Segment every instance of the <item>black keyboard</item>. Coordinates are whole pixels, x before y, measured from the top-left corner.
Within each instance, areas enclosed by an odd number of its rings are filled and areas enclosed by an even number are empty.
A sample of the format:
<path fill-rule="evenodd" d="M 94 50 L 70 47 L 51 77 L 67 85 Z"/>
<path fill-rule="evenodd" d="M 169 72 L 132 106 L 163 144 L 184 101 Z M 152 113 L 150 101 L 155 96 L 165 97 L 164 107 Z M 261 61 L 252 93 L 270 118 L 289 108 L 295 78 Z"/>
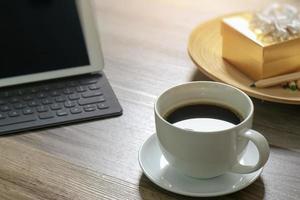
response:
<path fill-rule="evenodd" d="M 0 89 L 0 135 L 4 134 L 17 132 L 39 128 L 79 121 L 97 118 L 102 118 L 122 115 L 122 109 L 104 74 L 90 74 L 80 76 L 36 83 L 23 85 L 15 87 L 4 88 Z"/>

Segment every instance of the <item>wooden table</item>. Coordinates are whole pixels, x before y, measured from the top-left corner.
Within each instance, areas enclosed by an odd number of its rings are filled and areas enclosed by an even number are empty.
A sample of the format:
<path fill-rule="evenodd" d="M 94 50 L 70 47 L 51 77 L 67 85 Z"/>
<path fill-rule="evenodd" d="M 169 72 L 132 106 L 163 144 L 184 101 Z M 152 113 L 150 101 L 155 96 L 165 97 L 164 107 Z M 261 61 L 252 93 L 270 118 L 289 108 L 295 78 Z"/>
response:
<path fill-rule="evenodd" d="M 1 137 L 0 142 L 0 199 L 18 200 L 37 199 L 53 200 L 58 199 L 68 200 L 83 199 L 124 199 L 191 199 L 186 197 L 167 192 L 157 187 L 144 176 L 138 164 L 137 156 L 139 147 L 154 131 L 153 105 L 156 98 L 163 90 L 180 83 L 196 80 L 209 80 L 198 71 L 187 54 L 187 43 L 189 35 L 194 26 L 201 22 L 222 14 L 256 8 L 261 5 L 267 3 L 259 0 L 225 0 L 221 1 L 201 0 L 97 0 L 95 10 L 99 23 L 106 65 L 105 71 L 124 109 L 124 113 L 121 117 L 54 128 Z M 255 106 L 254 129 L 263 133 L 271 144 L 271 153 L 270 158 L 261 177 L 256 182 L 240 192 L 215 199 L 289 199 L 300 200 L 300 106 L 271 103 L 253 99 Z"/>

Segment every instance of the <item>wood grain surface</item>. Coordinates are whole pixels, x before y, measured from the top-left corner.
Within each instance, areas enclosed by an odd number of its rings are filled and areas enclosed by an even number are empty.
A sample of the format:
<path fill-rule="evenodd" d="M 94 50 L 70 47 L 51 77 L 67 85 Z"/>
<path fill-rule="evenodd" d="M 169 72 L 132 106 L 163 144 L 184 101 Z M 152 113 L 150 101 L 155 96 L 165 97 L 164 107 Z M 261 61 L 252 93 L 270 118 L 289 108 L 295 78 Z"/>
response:
<path fill-rule="evenodd" d="M 195 26 L 217 16 L 228 13 L 254 9 L 269 2 L 257 0 L 224 0 L 220 1 L 200 0 L 96 0 L 94 9 L 98 20 L 106 65 L 105 72 L 124 109 L 123 116 L 115 118 L 87 122 L 41 130 L 14 135 L 0 137 L 0 200 L 53 200 L 102 199 L 137 200 L 164 199 L 168 200 L 181 199 L 193 199 L 164 191 L 153 184 L 144 176 L 138 164 L 137 156 L 139 147 L 155 131 L 154 124 L 153 107 L 156 97 L 164 90 L 177 84 L 197 80 L 210 80 L 206 76 L 200 73 L 189 57 L 187 51 L 188 37 Z M 264 134 L 272 146 L 270 158 L 260 179 L 242 191 L 229 195 L 210 199 L 235 199 L 300 200 L 300 106 L 265 102 L 257 99 L 253 99 L 255 105 L 254 128 Z"/>

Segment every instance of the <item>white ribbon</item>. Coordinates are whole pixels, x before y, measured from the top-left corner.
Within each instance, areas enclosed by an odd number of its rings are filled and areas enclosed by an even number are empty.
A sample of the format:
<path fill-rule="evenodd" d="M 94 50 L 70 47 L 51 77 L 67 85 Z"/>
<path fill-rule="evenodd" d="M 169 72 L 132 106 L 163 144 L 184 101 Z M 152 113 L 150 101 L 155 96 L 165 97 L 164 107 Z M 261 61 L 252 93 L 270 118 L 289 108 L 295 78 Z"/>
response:
<path fill-rule="evenodd" d="M 291 39 L 300 36 L 300 12 L 296 7 L 289 4 L 281 4 L 275 3 L 268 6 L 261 11 L 254 14 L 252 19 L 250 23 L 250 27 L 258 36 L 261 40 L 270 42 L 277 41 L 283 41 Z"/>

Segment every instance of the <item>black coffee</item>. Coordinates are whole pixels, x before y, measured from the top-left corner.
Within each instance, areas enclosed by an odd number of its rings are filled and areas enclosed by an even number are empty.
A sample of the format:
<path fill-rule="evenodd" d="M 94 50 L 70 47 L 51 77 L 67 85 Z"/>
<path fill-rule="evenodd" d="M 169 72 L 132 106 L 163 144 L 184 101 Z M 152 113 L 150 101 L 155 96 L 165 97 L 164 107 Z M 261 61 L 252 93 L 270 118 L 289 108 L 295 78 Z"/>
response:
<path fill-rule="evenodd" d="M 165 117 L 167 121 L 181 128 L 194 130 L 199 131 L 217 131 L 226 129 L 234 126 L 240 123 L 242 118 L 234 111 L 222 105 L 217 105 L 200 103 L 196 104 L 186 105 L 179 107 L 168 113 Z"/>

